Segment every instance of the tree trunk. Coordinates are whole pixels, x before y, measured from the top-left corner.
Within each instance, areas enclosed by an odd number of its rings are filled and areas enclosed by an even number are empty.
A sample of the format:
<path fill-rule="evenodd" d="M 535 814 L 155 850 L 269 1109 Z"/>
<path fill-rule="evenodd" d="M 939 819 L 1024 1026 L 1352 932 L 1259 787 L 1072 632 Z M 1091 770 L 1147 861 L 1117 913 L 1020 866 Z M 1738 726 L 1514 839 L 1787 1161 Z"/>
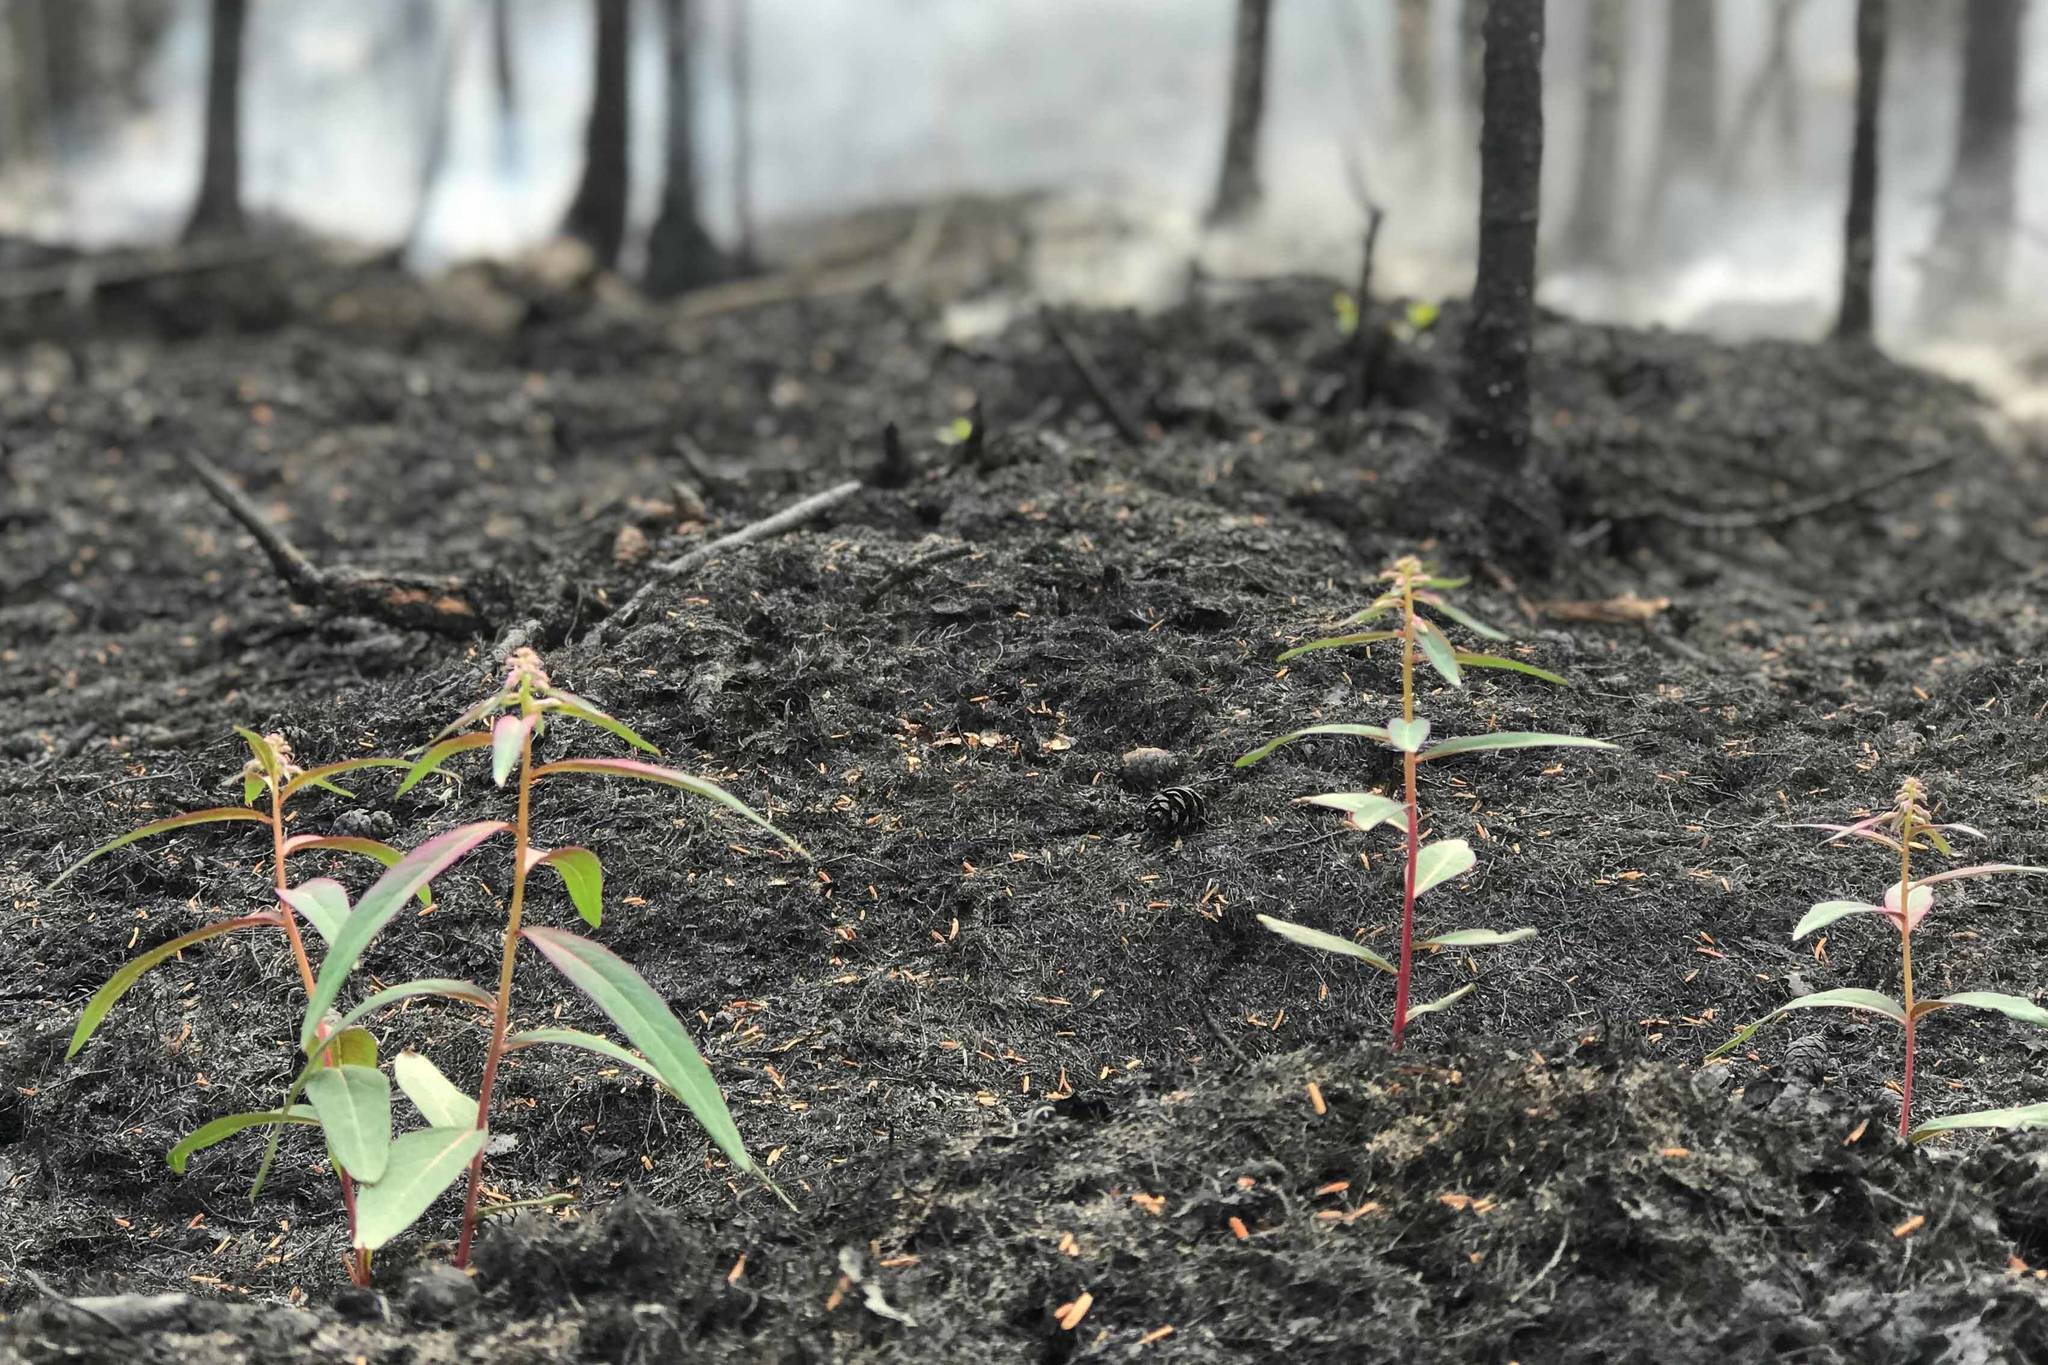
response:
<path fill-rule="evenodd" d="M 1484 24 L 1488 0 L 1459 0 L 1458 27 L 1460 46 L 1459 75 L 1459 97 L 1465 125 L 1476 142 L 1482 120 Z"/>
<path fill-rule="evenodd" d="M 1877 213 L 1879 170 L 1879 119 L 1887 43 L 1887 0 L 1858 0 L 1856 19 L 1857 78 L 1849 192 L 1845 218 L 1843 275 L 1836 337 L 1841 340 L 1866 341 L 1872 337 L 1874 318 L 1873 279 L 1877 248 Z"/>
<path fill-rule="evenodd" d="M 1474 483 L 1487 500 L 1483 519 L 1489 527 L 1503 527 L 1503 555 L 1546 563 L 1556 543 L 1557 515 L 1554 493 L 1545 496 L 1532 477 L 1529 367 L 1534 306 L 1543 142 L 1542 59 L 1545 32 L 1543 0 L 1493 0 L 1486 15 L 1478 266 L 1463 345 L 1462 374 L 1450 432 L 1449 452 L 1481 477 Z"/>
<path fill-rule="evenodd" d="M 740 269 L 754 268 L 756 241 L 751 182 L 753 147 L 752 118 L 752 71 L 750 25 L 750 0 L 731 0 L 728 57 L 728 78 L 731 92 L 733 125 L 732 168 L 732 195 L 737 239 L 735 252 Z"/>
<path fill-rule="evenodd" d="M 509 121 L 517 115 L 518 98 L 515 47 L 513 37 L 511 0 L 491 0 L 491 42 L 493 86 L 501 118 Z"/>
<path fill-rule="evenodd" d="M 1955 159 L 1923 288 L 1923 315 L 1939 324 L 1956 305 L 1995 302 L 2004 294 L 2016 214 L 2016 177 L 2026 0 L 1968 0 Z"/>
<path fill-rule="evenodd" d="M 1259 173 L 1259 142 L 1264 110 L 1272 0 L 1238 0 L 1225 144 L 1217 190 L 1208 219 L 1214 225 L 1241 218 L 1255 207 L 1262 194 Z"/>
<path fill-rule="evenodd" d="M 1623 62 L 1626 38 L 1624 0 L 1592 0 L 1588 15 L 1584 77 L 1585 109 L 1572 215 L 1565 234 L 1565 253 L 1574 263 L 1606 267 L 1615 266 L 1615 231 L 1619 214 L 1620 128 Z"/>
<path fill-rule="evenodd" d="M 628 201 L 629 0 L 592 0 L 597 14 L 592 106 L 585 135 L 585 161 L 581 181 L 564 221 L 564 232 L 588 244 L 601 268 L 615 268 L 624 240 Z"/>
<path fill-rule="evenodd" d="M 1398 0 L 1396 38 L 1397 86 L 1403 123 L 1411 131 L 1426 130 L 1431 122 L 1433 98 L 1433 19 L 1431 0 Z"/>
<path fill-rule="evenodd" d="M 240 97 L 247 0 L 212 0 L 204 141 L 204 160 L 198 198 L 184 233 L 186 239 L 240 233 L 245 226 L 240 194 Z"/>
<path fill-rule="evenodd" d="M 660 211 L 650 239 L 646 284 L 650 292 L 670 296 L 715 281 L 730 272 L 700 218 L 694 148 L 694 105 L 689 56 L 696 37 L 691 0 L 662 0 L 660 9 L 663 25 L 667 110 L 665 130 L 665 178 Z"/>

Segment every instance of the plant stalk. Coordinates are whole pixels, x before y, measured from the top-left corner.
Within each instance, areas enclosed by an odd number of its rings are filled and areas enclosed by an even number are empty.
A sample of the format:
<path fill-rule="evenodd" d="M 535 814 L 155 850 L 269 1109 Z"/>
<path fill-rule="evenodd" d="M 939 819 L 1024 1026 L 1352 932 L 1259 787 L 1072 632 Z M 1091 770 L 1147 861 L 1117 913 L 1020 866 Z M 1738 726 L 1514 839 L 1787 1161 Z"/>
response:
<path fill-rule="evenodd" d="M 1407 1024 L 1412 968 L 1414 910 L 1420 846 L 1417 782 L 1418 755 L 1411 751 L 1402 753 L 1407 830 L 1404 896 L 1391 1050 L 1399 1052 Z M 1412 574 L 1404 571 L 1402 578 L 1403 610 L 1402 652 L 1402 717 L 1405 722 L 1414 719 L 1414 675 L 1416 621 Z"/>
<path fill-rule="evenodd" d="M 1900 823 L 1900 919 L 1904 1028 L 1904 1057 L 1901 1088 L 1902 1098 L 1899 1133 L 1902 1138 L 1910 1132 L 1916 1050 L 1916 1029 L 1911 930 L 1911 870 L 1910 847 L 1915 830 L 1910 812 Z"/>
<path fill-rule="evenodd" d="M 511 897 L 503 943 L 500 976 L 494 1013 L 493 1030 L 479 1092 L 477 1128 L 487 1128 L 495 1081 L 509 1032 L 512 988 L 522 916 L 530 822 L 530 797 L 532 778 L 531 748 L 533 735 L 530 727 L 523 738 L 520 754 Z M 470 1165 L 459 1243 L 453 1263 L 460 1270 L 468 1265 L 478 1213 L 484 1152 L 480 1149 Z M 530 713 L 531 702 L 522 693 L 523 711 Z"/>

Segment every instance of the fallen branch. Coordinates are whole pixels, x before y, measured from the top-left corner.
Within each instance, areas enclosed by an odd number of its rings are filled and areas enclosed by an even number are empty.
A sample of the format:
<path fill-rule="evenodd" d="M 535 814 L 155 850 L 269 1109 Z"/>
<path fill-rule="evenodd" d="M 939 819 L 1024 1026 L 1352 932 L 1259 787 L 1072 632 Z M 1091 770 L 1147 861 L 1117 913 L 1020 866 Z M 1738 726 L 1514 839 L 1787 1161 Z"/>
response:
<path fill-rule="evenodd" d="M 614 613 L 594 625 L 584 638 L 584 643 L 597 646 L 612 629 L 626 625 L 658 586 L 698 567 L 727 551 L 795 528 L 855 494 L 865 486 L 852 479 L 804 499 L 768 517 L 710 541 L 682 555 L 654 566 L 651 577 Z"/>
<path fill-rule="evenodd" d="M 1041 317 L 1046 328 L 1125 442 L 1135 448 L 1149 444 L 1147 434 L 1112 390 L 1084 346 L 1065 329 L 1054 310 L 1049 306 L 1041 309 Z"/>
<path fill-rule="evenodd" d="M 179 456 L 209 494 L 257 541 L 294 602 L 339 613 L 367 616 L 397 626 L 459 636 L 470 636 L 485 625 L 467 584 L 459 578 L 414 576 L 340 566 L 321 568 L 264 518 L 259 511 L 219 468 L 199 454 L 186 452 Z"/>
<path fill-rule="evenodd" d="M 893 589 L 927 572 L 938 565 L 974 553 L 974 547 L 967 542 L 943 548 L 897 565 L 882 576 L 866 593 L 863 600 L 863 608 L 871 610 Z"/>
<path fill-rule="evenodd" d="M 1784 501 L 1766 508 L 1700 512 L 1657 502 L 1605 513 L 1612 520 L 1664 520 L 1687 529 L 1712 532 L 1733 532 L 1782 525 L 1812 517 L 1947 467 L 1955 461 L 1955 455 L 1942 455 L 1926 459 L 1896 470 L 1882 473 L 1833 491 Z"/>
<path fill-rule="evenodd" d="M 104 287 L 236 267 L 282 254 L 295 244 L 286 241 L 258 242 L 231 239 L 131 253 L 101 256 L 87 255 L 60 262 L 0 274 L 0 301 L 12 301 L 52 295 L 63 295 L 87 300 Z"/>

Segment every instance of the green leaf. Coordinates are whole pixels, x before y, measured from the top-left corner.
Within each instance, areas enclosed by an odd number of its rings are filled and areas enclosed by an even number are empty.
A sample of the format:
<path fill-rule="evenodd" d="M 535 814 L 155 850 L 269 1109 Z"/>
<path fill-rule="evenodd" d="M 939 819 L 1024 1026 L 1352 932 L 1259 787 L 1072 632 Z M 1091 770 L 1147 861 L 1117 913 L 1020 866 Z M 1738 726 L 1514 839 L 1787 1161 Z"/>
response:
<path fill-rule="evenodd" d="M 278 756 L 274 748 L 265 737 L 247 728 L 236 726 L 235 731 L 246 743 L 252 752 L 257 765 L 264 775 L 274 782 L 281 781 L 281 768 Z"/>
<path fill-rule="evenodd" d="M 1235 767 L 1245 767 L 1264 759 L 1285 745 L 1304 738 L 1326 735 L 1339 735 L 1372 739 L 1383 743 L 1390 742 L 1385 728 L 1355 724 L 1327 724 L 1309 727 L 1286 734 L 1250 752 L 1236 760 Z"/>
<path fill-rule="evenodd" d="M 438 769 L 449 759 L 461 753 L 490 745 L 493 739 L 492 731 L 480 731 L 434 742 L 411 764 L 396 790 L 396 794 L 403 794 L 427 776 Z"/>
<path fill-rule="evenodd" d="M 1406 807 L 1401 801 L 1375 793 L 1329 793 L 1296 799 L 1298 803 L 1315 805 L 1346 812 L 1353 827 L 1361 832 L 1368 831 L 1381 823 L 1389 823 L 1404 831 L 1408 825 Z"/>
<path fill-rule="evenodd" d="M 1476 866 L 1476 857 L 1468 842 L 1462 839 L 1436 841 L 1423 847 L 1417 859 L 1414 890 L 1417 896 L 1448 880 L 1465 875 Z"/>
<path fill-rule="evenodd" d="M 478 1119 L 478 1102 L 452 1083 L 428 1057 L 416 1051 L 406 1050 L 393 1059 L 393 1076 L 398 1086 L 431 1126 L 445 1128 L 475 1127 Z"/>
<path fill-rule="evenodd" d="M 605 730 L 638 749 L 658 755 L 661 751 L 624 723 L 611 716 L 581 697 L 552 687 L 546 694 L 546 702 L 551 710 L 556 710 L 575 719 Z"/>
<path fill-rule="evenodd" d="M 1407 1013 L 1407 1019 L 1411 1021 L 1419 1016 L 1442 1011 L 1471 993 L 1477 987 L 1473 984 L 1468 984 L 1454 990 L 1443 996 L 1421 1005 L 1411 1006 Z"/>
<path fill-rule="evenodd" d="M 356 1246 L 374 1252 L 410 1227 L 444 1191 L 460 1177 L 484 1146 L 488 1133 L 480 1128 L 432 1127 L 400 1135 L 391 1142 L 383 1178 L 357 1190 Z"/>
<path fill-rule="evenodd" d="M 348 1027 L 332 1033 L 316 1043 L 317 1065 L 329 1067 L 351 1066 L 373 1068 L 379 1064 L 379 1046 L 377 1040 L 366 1028 Z"/>
<path fill-rule="evenodd" d="M 253 805 L 257 797 L 267 789 L 267 782 L 261 775 L 249 775 L 244 778 L 243 785 L 243 796 L 245 805 Z"/>
<path fill-rule="evenodd" d="M 1400 601 L 1398 594 L 1385 594 L 1344 621 L 1345 625 L 1361 625 L 1393 612 L 1399 607 Z"/>
<path fill-rule="evenodd" d="M 368 1066 L 346 1065 L 319 1068 L 303 1087 L 306 1098 L 317 1114 L 335 1160 L 352 1176 L 361 1181 L 375 1182 L 384 1176 L 391 1146 L 391 1108 L 390 1081 L 381 1070 Z"/>
<path fill-rule="evenodd" d="M 1435 612 L 1456 623 L 1484 639 L 1503 642 L 1509 638 L 1507 634 L 1488 624 L 1434 593 L 1422 595 L 1422 600 Z"/>
<path fill-rule="evenodd" d="M 1539 931 L 1531 926 L 1507 931 L 1484 929 L 1457 930 L 1422 941 L 1420 946 L 1445 948 L 1456 947 L 1497 946 L 1526 940 L 1535 937 Z"/>
<path fill-rule="evenodd" d="M 502 788 L 510 774 L 519 765 L 520 757 L 539 718 L 538 713 L 523 715 L 505 715 L 498 718 L 492 727 L 492 777 L 494 785 Z"/>
<path fill-rule="evenodd" d="M 2017 1021 L 2048 1029 L 2048 1010 L 2023 997 L 1998 992 L 1961 992 L 1941 998 L 1917 1002 L 1914 1011 L 1915 1017 L 1941 1009 L 1953 1007 L 1975 1008 L 2002 1014 Z"/>
<path fill-rule="evenodd" d="M 518 702 L 519 692 L 512 690 L 505 690 L 486 697 L 466 710 L 434 736 L 430 743 L 435 745 L 480 720 Z"/>
<path fill-rule="evenodd" d="M 1570 747 L 1604 749 L 1614 749 L 1619 747 L 1609 742 L 1581 737 L 1529 732 L 1496 732 L 1488 734 L 1460 737 L 1442 741 L 1419 756 L 1422 762 L 1474 752 L 1539 747 Z"/>
<path fill-rule="evenodd" d="M 1557 674 L 1524 662 L 1498 655 L 1474 653 L 1465 651 L 1454 651 L 1454 656 L 1458 663 L 1467 668 L 1506 670 L 1524 674 L 1560 686 L 1571 686 L 1569 680 Z"/>
<path fill-rule="evenodd" d="M 585 774 L 636 779 L 678 788 L 725 807 L 751 821 L 778 838 L 793 851 L 807 858 L 809 854 L 800 844 L 747 804 L 711 781 L 678 771 L 628 759 L 581 758 L 552 762 L 535 769 L 532 775 L 535 780 L 552 775 Z"/>
<path fill-rule="evenodd" d="M 373 768 L 390 768 L 409 771 L 413 765 L 405 759 L 383 757 L 369 757 L 334 762 L 305 770 L 285 783 L 281 796 L 287 800 L 298 791 L 309 785 L 321 786 L 328 790 L 350 796 L 354 794 L 333 785 L 329 779 L 343 773 Z"/>
<path fill-rule="evenodd" d="M 1399 637 L 1400 632 L 1391 630 L 1377 630 L 1317 639 L 1289 649 L 1278 655 L 1276 661 L 1284 662 L 1305 654 L 1325 650 L 1366 645 Z"/>
<path fill-rule="evenodd" d="M 207 823 L 243 821 L 269 824 L 269 817 L 246 807 L 222 807 L 189 812 L 148 823 L 96 848 L 66 868 L 43 889 L 50 890 L 62 884 L 81 868 L 108 853 L 131 843 L 159 834 Z"/>
<path fill-rule="evenodd" d="M 214 922 L 179 936 L 132 959 L 117 971 L 89 1000 L 74 1030 L 65 1055 L 68 1060 L 81 1050 L 120 998 L 149 970 L 195 944 L 241 928 L 258 926 L 281 927 L 282 919 L 275 911 L 261 914 Z"/>
<path fill-rule="evenodd" d="M 560 877 L 579 915 L 594 929 L 601 924 L 603 878 L 601 864 L 596 854 L 587 848 L 566 846 L 543 851 L 528 848 L 528 870 L 544 865 L 551 867 Z"/>
<path fill-rule="evenodd" d="M 1256 917 L 1269 931 L 1299 945 L 1361 960 L 1386 973 L 1395 974 L 1397 969 L 1391 962 L 1352 940 L 1301 925 L 1260 914 Z"/>
<path fill-rule="evenodd" d="M 1795 941 L 1852 914 L 1865 912 L 1883 916 L 1887 913 L 1878 906 L 1851 900 L 1835 900 L 1815 904 L 1797 924 L 1792 935 Z"/>
<path fill-rule="evenodd" d="M 292 1124 L 318 1125 L 319 1119 L 310 1107 L 294 1106 L 286 1110 L 236 1113 L 213 1119 L 188 1135 L 168 1152 L 168 1163 L 175 1173 L 183 1175 L 191 1156 L 252 1127 Z"/>
<path fill-rule="evenodd" d="M 347 895 L 340 883 L 328 878 L 314 878 L 297 886 L 280 889 L 276 894 L 310 923 L 326 944 L 332 944 L 351 911 Z"/>
<path fill-rule="evenodd" d="M 284 851 L 287 857 L 302 851 L 327 850 L 352 853 L 371 859 L 387 869 L 396 865 L 403 855 L 392 845 L 371 838 L 356 836 L 307 834 L 290 836 L 285 840 Z M 422 905 L 431 908 L 433 901 L 430 886 L 425 886 L 417 893 Z"/>
<path fill-rule="evenodd" d="M 507 1041 L 507 1049 L 519 1049 L 532 1046 L 548 1044 L 576 1047 L 637 1070 L 673 1095 L 660 1073 L 647 1061 L 638 1054 L 609 1039 L 578 1030 L 559 1028 L 546 1028 L 525 1031 L 511 1035 Z"/>
<path fill-rule="evenodd" d="M 323 1013 L 331 1006 L 371 940 L 408 900 L 433 878 L 491 836 L 512 828 L 504 821 L 485 821 L 462 826 L 427 840 L 403 858 L 364 893 L 337 936 L 323 962 L 303 1022 L 300 1038 L 302 1048 L 311 1042 Z"/>
<path fill-rule="evenodd" d="M 1981 1110 L 1940 1117 L 1917 1126 L 1910 1132 L 1909 1139 L 1916 1143 L 1941 1132 L 1963 1129 L 1992 1128 L 2016 1131 L 2048 1127 L 2048 1102 L 2019 1107 Z"/>
<path fill-rule="evenodd" d="M 1416 638 L 1428 663 L 1451 685 L 1463 687 L 1463 678 L 1456 657 L 1456 652 L 1445 635 L 1431 623 L 1418 619 Z"/>
<path fill-rule="evenodd" d="M 1424 719 L 1409 720 L 1397 718 L 1389 721 L 1386 727 L 1389 743 L 1399 751 L 1412 753 L 1419 752 L 1430 731 L 1430 723 Z"/>
<path fill-rule="evenodd" d="M 1764 1026 L 1791 1011 L 1813 1008 L 1842 1008 L 1876 1013 L 1903 1025 L 1904 1015 L 1902 1007 L 1891 998 L 1870 990 L 1858 988 L 1839 988 L 1820 992 L 1793 1000 L 1746 1026 L 1726 1042 L 1707 1054 L 1707 1060 L 1723 1055 L 1744 1043 Z"/>
<path fill-rule="evenodd" d="M 563 931 L 530 926 L 521 932 L 568 980 L 592 1000 L 647 1059 L 667 1087 L 678 1096 L 717 1146 L 742 1171 L 757 1172 L 719 1088 L 690 1036 L 661 997 L 631 966 L 603 946 Z"/>

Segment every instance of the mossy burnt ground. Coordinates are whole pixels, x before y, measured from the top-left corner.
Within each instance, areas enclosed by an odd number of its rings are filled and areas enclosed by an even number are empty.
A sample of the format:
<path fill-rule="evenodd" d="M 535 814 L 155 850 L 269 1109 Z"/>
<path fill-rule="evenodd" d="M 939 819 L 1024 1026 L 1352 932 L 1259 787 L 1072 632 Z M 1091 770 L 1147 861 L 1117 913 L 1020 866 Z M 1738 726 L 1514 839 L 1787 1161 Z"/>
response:
<path fill-rule="evenodd" d="M 503 337 L 437 324 L 410 285 L 303 270 L 258 329 L 167 337 L 161 318 L 210 317 L 203 292 L 7 355 L 0 880 L 10 912 L 0 987 L 0 1181 L 12 1350 L 33 1359 L 397 1359 L 409 1334 L 423 1359 L 710 1358 L 1620 1360 L 2021 1358 L 2048 1349 L 2048 1290 L 2008 1260 L 2048 1261 L 2048 1200 L 2028 1137 L 1906 1151 L 1890 1137 L 1897 1038 L 1849 1017 L 1787 1024 L 1730 1066 L 1694 1070 L 1704 1051 L 1799 988 L 1897 984 L 1886 937 L 1843 924 L 1819 956 L 1788 929 L 1811 900 L 1878 891 L 1881 860 L 1782 828 L 1878 802 L 1912 772 L 2002 860 L 2048 860 L 2039 463 L 1960 389 L 1860 354 L 1545 323 L 1538 422 L 1573 503 L 1577 549 L 1552 583 L 1502 586 L 1470 543 L 1434 547 L 1447 568 L 1480 570 L 1469 601 L 1579 685 L 1561 691 L 1505 675 L 1423 700 L 1438 734 L 1535 727 L 1615 738 L 1622 754 L 1507 754 L 1448 765 L 1424 786 L 1435 830 L 1475 841 L 1479 871 L 1423 903 L 1430 924 L 1538 927 L 1531 943 L 1422 965 L 1423 992 L 1478 988 L 1387 1056 L 1387 983 L 1266 935 L 1260 912 L 1387 939 L 1397 874 L 1389 838 L 1348 835 L 1294 797 L 1385 783 L 1390 767 L 1353 744 L 1291 749 L 1244 773 L 1230 760 L 1270 735 L 1314 720 L 1383 720 L 1398 684 L 1385 657 L 1272 658 L 1364 600 L 1396 541 L 1378 490 L 1431 458 L 1444 339 L 1423 338 L 1388 376 L 1403 404 L 1344 417 L 1345 347 L 1329 328 L 1327 285 L 1288 281 L 1156 319 L 1080 317 L 1067 324 L 1159 439 L 1126 449 L 1036 321 L 967 345 L 882 297 L 796 304 L 693 325 L 552 299 Z M 253 1153 L 227 1145 L 170 1177 L 162 1152 L 207 1116 L 272 1103 L 288 1072 L 294 990 L 279 941 L 230 940 L 147 977 L 76 1063 L 61 1058 L 79 1003 L 131 950 L 262 899 L 261 848 L 224 831 L 121 852 L 52 893 L 39 884 L 78 851 L 150 816 L 231 799 L 236 723 L 283 729 L 305 761 L 415 746 L 490 683 L 496 629 L 532 617 L 555 676 L 764 807 L 819 856 L 813 869 L 658 789 L 543 788 L 536 838 L 594 845 L 608 868 L 604 941 L 637 963 L 695 1026 L 749 1140 L 798 1200 L 793 1214 L 716 1165 L 679 1106 L 539 1051 L 508 1070 L 490 1186 L 509 1198 L 574 1193 L 570 1216 L 500 1221 L 479 1251 L 483 1301 L 450 1322 L 337 1297 L 342 1230 L 316 1148 L 298 1139 L 260 1205 L 243 1200 Z M 211 454 L 319 560 L 469 576 L 504 615 L 468 646 L 296 608 L 172 456 L 181 445 Z M 674 529 L 678 433 L 713 454 L 712 533 L 875 465 L 893 420 L 915 467 L 802 532 L 733 552 L 667 587 L 599 650 L 578 642 L 647 572 L 611 557 L 621 525 L 641 525 L 661 557 L 711 532 Z M 2039 894 L 2020 881 L 1975 884 L 1921 933 L 1923 982 L 2031 994 L 2047 974 Z M 366 960 L 379 979 L 493 972 L 505 855 L 489 847 L 445 879 L 438 909 L 394 923 Z M 2048 1097 L 2036 1036 L 1998 1018 L 1939 1017 L 1927 1028 L 1920 1108 L 1931 1113 Z M 503 796 L 469 768 L 462 783 L 303 805 L 301 827 L 355 821 L 403 841 L 504 811 Z M 1148 836 L 1117 756 L 1138 744 L 1169 748 L 1208 798 L 1203 821 L 1173 841 Z M 44 1300 L 31 1271 L 61 1293 L 186 1291 L 200 1298 L 134 1337 Z M 415 1007 L 384 1031 L 473 1083 L 483 1034 L 464 1011 Z M 1671 598 L 1648 627 L 1527 622 L 1518 599 Z M 524 964 L 520 1018 L 596 1024 L 539 964 Z M 450 1208 L 380 1261 L 386 1289 L 446 1251 Z M 1780 521 L 1773 510 L 1941 459 L 1938 471 Z M 975 456 L 936 437 L 978 397 L 990 432 Z M 1825 1079 L 1783 1072 L 1785 1043 L 1821 1033 Z M 1688 524 L 1734 510 L 1756 524 L 1729 532 Z M 1092 1306 L 1071 1331 L 1053 1313 L 1086 1291 Z"/>

